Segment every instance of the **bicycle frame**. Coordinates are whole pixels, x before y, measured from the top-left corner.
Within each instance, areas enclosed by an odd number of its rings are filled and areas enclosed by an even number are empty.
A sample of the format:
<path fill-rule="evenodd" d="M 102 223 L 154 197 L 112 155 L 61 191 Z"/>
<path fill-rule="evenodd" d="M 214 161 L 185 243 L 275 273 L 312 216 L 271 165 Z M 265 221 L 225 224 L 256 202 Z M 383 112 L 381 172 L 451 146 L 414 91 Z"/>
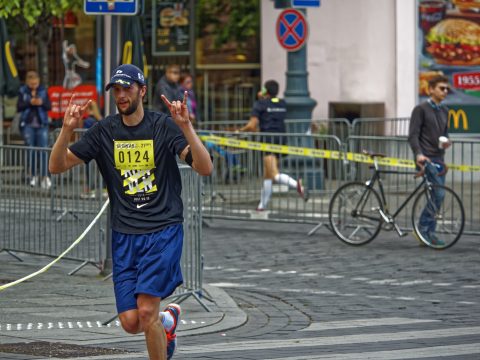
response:
<path fill-rule="evenodd" d="M 395 219 L 408 203 L 427 183 L 428 186 L 429 182 L 424 174 L 423 178 L 420 184 L 408 196 L 393 214 L 390 214 L 387 203 L 382 180 L 380 174 L 409 174 L 414 175 L 414 172 L 405 171 L 383 170 L 379 169 L 377 160 L 378 159 L 374 158 L 374 172 L 371 178 L 367 180 L 365 184 L 368 189 L 374 189 L 375 182 L 378 182 L 378 186 L 380 194 L 382 208 L 380 212 L 385 222 L 390 223 Z M 358 202 L 361 203 L 363 199 L 363 194 L 362 199 Z M 368 192 L 366 191 L 364 195 Z"/>

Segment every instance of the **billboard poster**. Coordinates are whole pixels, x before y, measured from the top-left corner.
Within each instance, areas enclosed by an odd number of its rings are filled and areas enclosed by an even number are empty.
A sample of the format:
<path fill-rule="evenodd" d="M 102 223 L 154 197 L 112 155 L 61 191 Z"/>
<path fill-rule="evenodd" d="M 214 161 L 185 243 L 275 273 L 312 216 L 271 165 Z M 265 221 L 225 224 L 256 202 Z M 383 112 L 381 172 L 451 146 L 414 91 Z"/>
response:
<path fill-rule="evenodd" d="M 152 35 L 152 51 L 153 55 L 171 56 L 184 55 L 189 55 L 189 45 L 190 41 L 189 36 L 190 20 L 189 1 L 172 1 L 154 0 Z"/>
<path fill-rule="evenodd" d="M 417 0 L 418 12 L 418 33 L 417 50 L 419 55 L 418 64 L 418 80 L 419 100 L 424 102 L 428 97 L 428 80 L 437 75 L 444 75 L 449 78 L 451 90 L 445 101 L 450 110 L 449 115 L 450 133 L 473 133 L 480 134 L 480 1 L 467 0 Z"/>

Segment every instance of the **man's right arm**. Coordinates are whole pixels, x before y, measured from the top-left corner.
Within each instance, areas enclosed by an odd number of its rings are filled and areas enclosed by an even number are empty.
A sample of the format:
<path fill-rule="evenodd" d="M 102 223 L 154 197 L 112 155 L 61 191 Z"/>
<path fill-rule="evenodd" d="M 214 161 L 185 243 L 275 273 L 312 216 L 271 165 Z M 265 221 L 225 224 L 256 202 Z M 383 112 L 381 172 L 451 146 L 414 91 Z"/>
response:
<path fill-rule="evenodd" d="M 424 113 L 420 106 L 416 106 L 413 111 L 410 120 L 408 141 L 413 152 L 414 152 L 415 157 L 417 165 L 422 165 L 429 158 L 422 154 L 422 150 L 420 144 L 420 133 L 424 118 Z"/>
<path fill-rule="evenodd" d="M 68 170 L 74 166 L 82 163 L 83 161 L 71 152 L 68 148 L 69 141 L 73 132 L 74 131 L 68 131 L 64 128 L 61 128 L 60 134 L 55 143 L 53 147 L 50 155 L 49 164 L 49 173 L 56 174 L 64 172 Z"/>
<path fill-rule="evenodd" d="M 68 148 L 69 141 L 73 133 L 74 129 L 78 127 L 79 123 L 87 109 L 91 101 L 88 101 L 82 106 L 74 104 L 73 100 L 75 95 L 73 95 L 65 112 L 62 129 L 52 149 L 49 161 L 49 171 L 53 174 L 61 173 L 69 169 L 78 164 L 82 163 L 82 160 L 72 153 Z"/>

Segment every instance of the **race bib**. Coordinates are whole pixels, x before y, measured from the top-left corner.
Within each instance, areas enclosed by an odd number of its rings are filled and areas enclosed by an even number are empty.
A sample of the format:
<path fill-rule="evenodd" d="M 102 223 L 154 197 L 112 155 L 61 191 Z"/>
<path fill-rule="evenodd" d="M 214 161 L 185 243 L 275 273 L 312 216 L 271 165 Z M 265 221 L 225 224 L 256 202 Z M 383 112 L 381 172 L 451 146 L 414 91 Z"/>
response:
<path fill-rule="evenodd" d="M 155 168 L 154 149 L 153 140 L 133 140 L 131 141 L 114 141 L 114 160 L 116 169 L 123 170 L 150 170 Z"/>

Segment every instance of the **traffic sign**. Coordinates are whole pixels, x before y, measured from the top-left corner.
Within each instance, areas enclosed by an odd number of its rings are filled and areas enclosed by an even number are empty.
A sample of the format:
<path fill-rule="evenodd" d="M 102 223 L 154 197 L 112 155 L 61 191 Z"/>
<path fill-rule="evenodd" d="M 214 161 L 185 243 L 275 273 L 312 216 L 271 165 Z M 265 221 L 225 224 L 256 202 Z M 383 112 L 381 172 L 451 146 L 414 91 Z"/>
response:
<path fill-rule="evenodd" d="M 297 8 L 316 7 L 320 7 L 321 3 L 321 1 L 319 0 L 292 0 L 292 7 Z"/>
<path fill-rule="evenodd" d="M 303 14 L 297 10 L 291 9 L 286 9 L 279 14 L 276 25 L 276 32 L 277 38 L 281 46 L 288 51 L 294 52 L 302 48 L 305 44 L 308 34 L 308 24 Z"/>
<path fill-rule="evenodd" d="M 89 15 L 104 15 L 108 14 L 117 15 L 136 15 L 138 12 L 138 5 L 139 1 L 135 0 L 84 0 L 84 12 Z"/>

